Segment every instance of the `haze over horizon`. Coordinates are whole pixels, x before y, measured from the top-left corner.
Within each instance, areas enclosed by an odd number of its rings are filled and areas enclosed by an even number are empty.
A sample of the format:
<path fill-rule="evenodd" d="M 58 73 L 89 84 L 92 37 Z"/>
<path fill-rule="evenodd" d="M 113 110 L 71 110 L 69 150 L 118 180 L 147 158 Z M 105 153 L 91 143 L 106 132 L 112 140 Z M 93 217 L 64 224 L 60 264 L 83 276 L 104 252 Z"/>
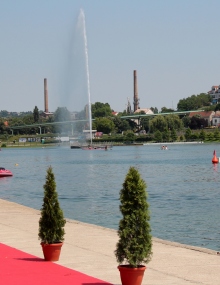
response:
<path fill-rule="evenodd" d="M 124 0 L 111 1 L 85 0 L 50 0 L 44 1 L 22 0 L 18 1 L 9 0 L 1 2 L 0 17 L 1 30 L 0 35 L 1 39 L 0 52 L 1 63 L 0 74 L 1 109 L 13 112 L 33 111 L 35 106 L 44 111 L 44 90 L 43 81 L 46 77 L 48 81 L 49 111 L 53 112 L 64 104 L 60 99 L 65 97 L 67 90 L 75 99 L 66 106 L 70 112 L 75 110 L 74 102 L 80 95 L 75 93 L 74 88 L 71 84 L 77 80 L 76 74 L 70 69 L 70 60 L 75 44 L 73 35 L 80 9 L 85 13 L 90 81 L 91 103 L 100 102 L 109 104 L 113 110 L 120 112 L 125 109 L 128 97 L 133 107 L 133 70 L 137 70 L 138 94 L 140 101 L 140 108 L 157 107 L 159 111 L 163 107 L 176 109 L 177 103 L 181 99 L 209 91 L 212 85 L 220 85 L 218 62 L 220 56 L 218 30 L 220 23 L 219 13 L 220 9 L 220 1 L 214 0 L 187 0 L 183 1 L 167 0 L 140 0 L 136 1 Z M 82 61 L 78 57 L 78 62 L 74 61 L 71 64 L 77 65 Z"/>

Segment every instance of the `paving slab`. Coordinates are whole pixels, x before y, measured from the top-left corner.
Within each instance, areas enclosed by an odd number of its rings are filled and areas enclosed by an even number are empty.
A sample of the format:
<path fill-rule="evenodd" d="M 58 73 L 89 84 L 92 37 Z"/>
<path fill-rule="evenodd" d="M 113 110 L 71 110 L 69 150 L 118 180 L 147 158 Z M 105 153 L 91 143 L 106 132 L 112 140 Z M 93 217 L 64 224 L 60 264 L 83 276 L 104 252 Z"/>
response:
<path fill-rule="evenodd" d="M 195 247 L 153 238 L 153 255 L 152 259 L 147 266 L 142 285 L 209 285 L 220 285 L 220 256 L 216 251 L 203 248 Z M 66 233 L 60 259 L 57 263 L 67 267 L 108 282 L 117 285 L 121 284 L 117 263 L 114 254 L 115 247 L 118 240 L 117 231 L 110 229 L 73 220 L 68 219 L 65 228 Z M 8 201 L 0 199 L 0 242 L 41 258 L 44 258 L 38 237 L 38 224 L 40 216 L 40 211 Z"/>

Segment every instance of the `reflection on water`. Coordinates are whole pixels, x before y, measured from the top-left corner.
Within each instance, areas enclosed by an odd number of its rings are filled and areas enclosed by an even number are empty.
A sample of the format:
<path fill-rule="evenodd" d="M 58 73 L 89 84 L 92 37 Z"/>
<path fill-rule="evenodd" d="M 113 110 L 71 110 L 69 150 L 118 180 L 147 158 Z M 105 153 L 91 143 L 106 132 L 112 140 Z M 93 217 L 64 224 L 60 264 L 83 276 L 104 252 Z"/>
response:
<path fill-rule="evenodd" d="M 110 151 L 71 149 L 67 147 L 28 149 L 1 149 L 1 166 L 10 169 L 15 176 L 0 179 L 0 198 L 16 202 L 33 208 L 40 209 L 42 204 L 43 192 L 47 166 L 52 165 L 55 174 L 60 203 L 64 211 L 65 217 L 116 229 L 120 218 L 119 207 L 119 193 L 126 174 L 130 166 L 137 167 L 148 186 L 152 231 L 153 236 L 169 240 L 218 250 L 220 225 L 219 165 L 213 165 L 211 161 L 214 148 L 220 157 L 220 147 L 216 144 L 201 144 L 197 145 L 170 145 L 167 151 L 162 150 L 156 145 L 120 147 L 115 147 Z"/>

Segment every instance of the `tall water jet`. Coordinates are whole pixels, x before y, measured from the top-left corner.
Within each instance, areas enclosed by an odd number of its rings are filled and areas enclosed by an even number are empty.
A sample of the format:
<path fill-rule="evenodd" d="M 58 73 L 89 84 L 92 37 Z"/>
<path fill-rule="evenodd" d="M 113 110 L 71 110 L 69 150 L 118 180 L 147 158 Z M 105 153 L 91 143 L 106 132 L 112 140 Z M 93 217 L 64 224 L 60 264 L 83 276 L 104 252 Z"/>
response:
<path fill-rule="evenodd" d="M 86 31 L 85 16 L 84 12 L 81 8 L 80 13 L 80 14 L 83 20 L 83 27 L 84 43 L 85 57 L 86 69 L 87 81 L 87 85 L 88 103 L 88 109 L 89 123 L 90 139 L 91 144 L 92 142 L 92 125 L 91 108 L 91 103 L 90 86 L 89 68 L 88 54 L 87 37 Z"/>
<path fill-rule="evenodd" d="M 78 15 L 77 20 L 71 33 L 69 37 L 69 42 L 67 47 L 67 51 L 65 54 L 66 58 L 63 75 L 61 90 L 62 95 L 60 99 L 61 106 L 67 107 L 67 108 L 72 114 L 72 118 L 75 120 L 72 126 L 72 133 L 74 137 L 79 133 L 81 138 L 85 137 L 85 134 L 87 134 L 87 139 L 90 138 L 90 142 L 92 142 L 92 129 L 91 106 L 90 84 L 89 71 L 88 49 L 87 40 L 85 17 L 84 11 L 81 9 Z"/>

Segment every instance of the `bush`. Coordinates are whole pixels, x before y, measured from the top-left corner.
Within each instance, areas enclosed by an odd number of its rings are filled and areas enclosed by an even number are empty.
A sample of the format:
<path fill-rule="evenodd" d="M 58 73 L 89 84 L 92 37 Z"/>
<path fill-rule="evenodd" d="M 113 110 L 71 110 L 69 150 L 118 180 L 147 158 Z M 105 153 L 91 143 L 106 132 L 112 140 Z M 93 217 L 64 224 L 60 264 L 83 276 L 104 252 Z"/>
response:
<path fill-rule="evenodd" d="M 128 263 L 132 267 L 137 267 L 143 263 L 147 263 L 150 261 L 152 253 L 151 249 L 152 247 L 151 233 L 151 228 L 149 223 L 150 217 L 149 210 L 149 206 L 147 200 L 146 184 L 139 174 L 138 170 L 133 167 L 130 167 L 123 184 L 123 187 L 120 192 L 120 210 L 122 214 L 122 218 L 119 223 L 119 227 L 118 232 L 119 240 L 116 246 L 115 254 L 117 260 L 120 264 L 124 262 Z"/>
<path fill-rule="evenodd" d="M 39 222 L 39 231 L 38 235 L 41 242 L 51 244 L 63 241 L 65 232 L 64 227 L 66 222 L 64 218 L 62 209 L 60 207 L 58 199 L 58 195 L 56 190 L 56 186 L 55 177 L 51 166 L 47 169 L 46 182 L 44 186 L 44 193 L 43 204 L 41 210 L 41 216 Z"/>

